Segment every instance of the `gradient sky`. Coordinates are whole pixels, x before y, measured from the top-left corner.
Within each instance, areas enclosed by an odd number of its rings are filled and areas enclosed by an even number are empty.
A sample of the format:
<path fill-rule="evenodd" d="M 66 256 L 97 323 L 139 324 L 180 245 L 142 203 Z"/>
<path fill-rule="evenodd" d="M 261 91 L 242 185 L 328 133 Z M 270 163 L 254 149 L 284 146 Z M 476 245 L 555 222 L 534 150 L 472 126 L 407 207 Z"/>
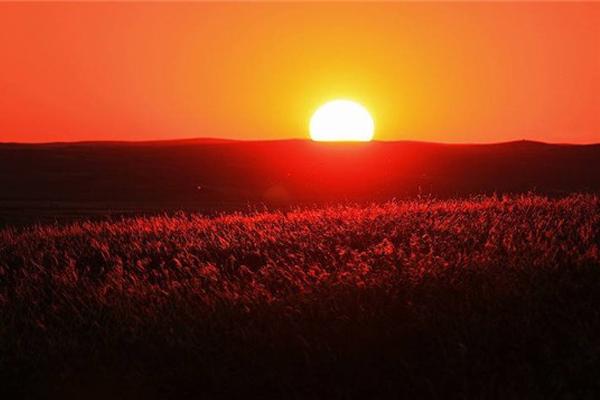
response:
<path fill-rule="evenodd" d="M 376 139 L 457 142 L 494 142 L 525 138 L 553 142 L 600 142 L 600 3 L 175 3 L 0 3 L 0 141 L 144 140 L 207 136 L 241 139 L 308 137 L 308 119 L 319 105 L 333 98 L 353 99 L 368 107 L 376 122 Z"/>

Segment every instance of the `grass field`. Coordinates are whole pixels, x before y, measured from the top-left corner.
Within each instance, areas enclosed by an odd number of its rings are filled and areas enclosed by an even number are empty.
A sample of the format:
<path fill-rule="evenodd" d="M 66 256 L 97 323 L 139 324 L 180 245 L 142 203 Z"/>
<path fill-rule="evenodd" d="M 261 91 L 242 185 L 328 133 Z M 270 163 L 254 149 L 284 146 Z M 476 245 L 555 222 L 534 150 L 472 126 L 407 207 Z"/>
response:
<path fill-rule="evenodd" d="M 561 398 L 594 398 L 600 391 L 600 198 L 576 194 L 559 200 L 527 195 L 516 197 L 487 197 L 446 201 L 426 199 L 359 206 L 346 206 L 251 214 L 231 214 L 213 218 L 184 214 L 173 216 L 0 230 L 0 372 L 2 391 L 35 397 L 86 398 L 361 398 Z"/>

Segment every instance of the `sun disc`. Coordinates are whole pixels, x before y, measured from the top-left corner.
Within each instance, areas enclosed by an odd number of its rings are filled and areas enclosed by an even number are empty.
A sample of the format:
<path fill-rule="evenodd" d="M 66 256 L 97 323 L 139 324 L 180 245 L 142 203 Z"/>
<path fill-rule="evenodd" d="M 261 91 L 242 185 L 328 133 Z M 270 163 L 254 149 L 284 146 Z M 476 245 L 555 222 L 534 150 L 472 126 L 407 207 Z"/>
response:
<path fill-rule="evenodd" d="M 348 100 L 333 100 L 321 106 L 313 115 L 310 121 L 310 136 L 313 141 L 372 141 L 374 133 L 374 123 L 372 118 L 366 108 L 356 102 Z"/>

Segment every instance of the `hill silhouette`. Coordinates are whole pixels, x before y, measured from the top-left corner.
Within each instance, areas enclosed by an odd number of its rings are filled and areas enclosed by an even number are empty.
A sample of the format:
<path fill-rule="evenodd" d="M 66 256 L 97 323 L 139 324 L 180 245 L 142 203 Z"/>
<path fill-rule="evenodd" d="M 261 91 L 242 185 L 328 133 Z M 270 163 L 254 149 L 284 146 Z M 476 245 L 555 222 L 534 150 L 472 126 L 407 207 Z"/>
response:
<path fill-rule="evenodd" d="M 563 145 L 524 141 L 494 144 L 445 144 L 414 142 L 324 143 L 299 140 L 265 141 L 234 141 L 214 139 L 189 139 L 151 142 L 101 142 L 26 144 L 0 144 L 0 219 L 10 223 L 19 219 L 33 221 L 73 216 L 80 213 L 93 215 L 109 212 L 167 211 L 179 209 L 200 210 L 229 210 L 254 205 L 281 206 L 349 201 L 361 202 L 426 195 L 441 197 L 469 196 L 474 194 L 535 192 L 552 195 L 574 192 L 600 192 L 600 145 Z"/>

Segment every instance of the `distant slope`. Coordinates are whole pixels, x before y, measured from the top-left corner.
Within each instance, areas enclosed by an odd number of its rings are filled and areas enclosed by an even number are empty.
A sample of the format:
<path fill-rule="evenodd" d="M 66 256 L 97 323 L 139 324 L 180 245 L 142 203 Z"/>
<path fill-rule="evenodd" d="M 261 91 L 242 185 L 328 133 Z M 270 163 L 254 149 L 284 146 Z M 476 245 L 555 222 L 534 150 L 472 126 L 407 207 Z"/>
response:
<path fill-rule="evenodd" d="M 103 147 L 116 146 L 170 146 L 177 145 L 212 144 L 223 144 L 240 142 L 239 140 L 220 138 L 215 138 L 208 137 L 204 138 L 192 138 L 165 140 L 128 141 L 86 141 L 64 142 L 21 143 L 15 142 L 0 142 L 0 147 L 24 148 L 37 147 L 70 147 L 93 146 Z"/>
<path fill-rule="evenodd" d="M 20 202 L 56 202 L 112 204 L 128 203 L 136 207 L 170 205 L 195 207 L 262 203 L 278 205 L 353 200 L 366 201 L 427 194 L 443 197 L 495 192 L 499 193 L 535 191 L 548 194 L 561 194 L 575 191 L 600 192 L 600 145 L 553 145 L 526 141 L 484 145 L 459 145 L 410 142 L 336 143 L 317 143 L 300 140 L 243 142 L 210 140 L 129 143 L 121 142 L 32 144 L 0 144 L 0 201 L 14 206 Z"/>

